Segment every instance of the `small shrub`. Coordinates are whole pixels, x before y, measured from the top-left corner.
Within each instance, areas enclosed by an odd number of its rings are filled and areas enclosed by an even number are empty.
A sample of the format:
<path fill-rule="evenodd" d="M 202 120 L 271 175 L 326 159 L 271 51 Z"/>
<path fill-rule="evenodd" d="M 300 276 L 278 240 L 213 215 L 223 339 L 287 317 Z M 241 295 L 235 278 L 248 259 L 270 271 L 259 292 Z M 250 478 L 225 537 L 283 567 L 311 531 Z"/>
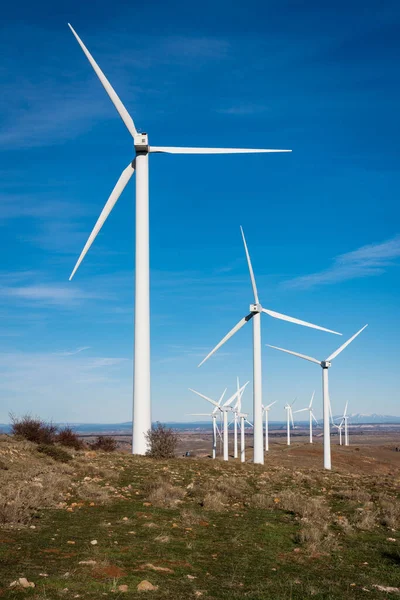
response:
<path fill-rule="evenodd" d="M 42 453 L 50 457 L 56 461 L 62 462 L 64 463 L 72 460 L 72 455 L 67 452 L 61 448 L 57 446 L 49 444 L 40 444 L 37 448 L 38 452 Z"/>
<path fill-rule="evenodd" d="M 101 435 L 96 438 L 96 440 L 90 444 L 91 448 L 95 450 L 99 450 L 107 452 L 114 452 L 117 448 L 117 443 L 114 438 L 107 436 Z"/>
<path fill-rule="evenodd" d="M 156 426 L 147 432 L 146 437 L 149 447 L 145 455 L 159 459 L 172 458 L 174 457 L 179 440 L 179 435 L 172 429 L 158 422 L 157 422 Z"/>
<path fill-rule="evenodd" d="M 76 488 L 76 494 L 79 499 L 85 501 L 89 501 L 94 502 L 97 504 L 105 504 L 109 502 L 111 498 L 111 491 L 109 491 L 107 487 L 100 486 L 94 483 L 90 482 L 84 482 Z"/>
<path fill-rule="evenodd" d="M 356 527 L 364 531 L 369 531 L 373 530 L 377 526 L 378 518 L 378 513 L 373 502 L 367 502 L 361 511 L 358 511 L 357 516 L 355 522 Z"/>
<path fill-rule="evenodd" d="M 13 415 L 10 415 L 12 424 L 11 425 L 11 430 L 13 435 L 22 437 L 32 442 L 40 444 L 53 444 L 55 440 L 58 427 L 51 423 L 47 423 L 36 417 L 32 417 L 29 415 L 25 415 L 19 419 Z"/>
<path fill-rule="evenodd" d="M 62 445 L 68 447 L 78 450 L 82 449 L 84 445 L 82 441 L 74 431 L 70 427 L 66 426 L 59 430 L 57 437 L 57 442 Z"/>

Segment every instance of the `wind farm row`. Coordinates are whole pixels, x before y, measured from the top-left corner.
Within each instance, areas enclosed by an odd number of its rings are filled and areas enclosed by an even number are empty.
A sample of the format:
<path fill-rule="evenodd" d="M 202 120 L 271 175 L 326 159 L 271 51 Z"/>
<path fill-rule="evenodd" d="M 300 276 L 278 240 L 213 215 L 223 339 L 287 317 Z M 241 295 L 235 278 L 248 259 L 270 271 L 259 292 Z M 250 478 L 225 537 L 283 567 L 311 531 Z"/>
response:
<path fill-rule="evenodd" d="M 106 220 L 134 173 L 136 173 L 136 245 L 135 258 L 134 343 L 133 414 L 133 432 L 132 453 L 145 455 L 147 448 L 147 432 L 151 429 L 150 358 L 150 320 L 149 217 L 149 155 L 155 153 L 164 154 L 185 155 L 211 154 L 287 153 L 292 151 L 279 149 L 175 147 L 149 145 L 148 133 L 138 132 L 132 118 L 101 69 L 74 29 L 68 25 L 120 116 L 133 140 L 135 156 L 123 171 L 108 199 L 72 271 L 70 279 L 73 277 Z M 262 383 L 261 314 L 322 332 L 338 335 L 342 333 L 264 307 L 260 302 L 256 281 L 244 232 L 241 227 L 241 232 L 253 293 L 249 310 L 209 353 L 198 366 L 203 364 L 236 333 L 251 320 L 253 328 L 253 400 L 252 413 L 254 433 L 253 462 L 262 465 L 268 446 L 268 412 L 273 403 L 263 403 Z M 235 392 L 225 403 L 222 395 L 218 401 L 198 394 L 214 405 L 211 415 L 213 422 L 213 458 L 216 454 L 216 435 L 222 435 L 215 416 L 220 413 L 223 417 L 223 435 L 224 459 L 228 460 L 228 414 L 234 410 L 235 457 L 238 453 L 237 447 L 238 425 L 241 432 L 241 460 L 244 460 L 244 426 L 249 413 L 242 412 L 241 399 L 246 384 Z M 324 469 L 331 469 L 330 429 L 330 410 L 328 372 L 333 360 L 365 329 L 366 325 L 322 361 L 281 347 L 270 347 L 320 365 L 322 369 L 324 445 Z M 287 405 L 288 438 L 290 442 L 289 420 L 293 418 L 291 406 Z M 312 429 L 312 413 L 310 409 L 310 429 Z M 263 419 L 264 415 L 266 426 L 264 435 Z"/>

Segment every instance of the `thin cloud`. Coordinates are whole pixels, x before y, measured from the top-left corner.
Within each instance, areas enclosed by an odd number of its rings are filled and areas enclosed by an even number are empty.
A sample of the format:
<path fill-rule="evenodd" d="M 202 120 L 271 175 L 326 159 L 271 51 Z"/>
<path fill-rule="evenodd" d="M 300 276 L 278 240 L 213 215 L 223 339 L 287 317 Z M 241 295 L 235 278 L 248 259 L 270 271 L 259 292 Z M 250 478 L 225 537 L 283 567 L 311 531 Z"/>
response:
<path fill-rule="evenodd" d="M 338 283 L 354 279 L 382 275 L 389 267 L 398 265 L 397 259 L 400 257 L 400 235 L 394 236 L 394 238 L 381 243 L 363 246 L 351 252 L 340 255 L 335 258 L 332 266 L 328 269 L 315 273 L 295 278 L 284 283 L 284 287 L 288 288 L 305 289 L 309 289 L 321 285 Z"/>
<path fill-rule="evenodd" d="M 56 353 L 57 356 L 74 356 L 86 350 L 90 349 L 90 347 L 80 347 L 75 350 Z"/>
<path fill-rule="evenodd" d="M 264 113 L 268 111 L 269 107 L 265 105 L 241 104 L 242 105 L 237 105 L 225 108 L 221 108 L 217 110 L 218 113 L 236 116 L 256 115 Z"/>
<path fill-rule="evenodd" d="M 0 286 L 0 296 L 4 299 L 5 297 L 17 299 L 34 304 L 47 305 L 54 305 L 68 307 L 74 306 L 85 300 L 104 298 L 97 293 L 87 291 L 75 286 L 51 284 L 38 284 L 36 285 L 10 286 Z"/>

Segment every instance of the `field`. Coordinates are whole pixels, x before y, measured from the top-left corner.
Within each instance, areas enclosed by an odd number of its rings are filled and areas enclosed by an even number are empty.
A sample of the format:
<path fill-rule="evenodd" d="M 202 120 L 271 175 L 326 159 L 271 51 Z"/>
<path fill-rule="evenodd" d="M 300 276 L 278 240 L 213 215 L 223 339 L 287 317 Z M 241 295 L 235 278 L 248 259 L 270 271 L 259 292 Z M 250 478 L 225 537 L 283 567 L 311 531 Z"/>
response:
<path fill-rule="evenodd" d="M 322 472 L 322 446 L 319 439 L 312 447 L 302 438 L 295 438 L 291 447 L 286 447 L 282 436 L 274 439 L 264 467 L 248 463 L 212 461 L 207 458 L 180 458 L 164 461 L 133 457 L 125 452 L 107 453 L 88 451 L 77 452 L 65 463 L 38 452 L 34 444 L 16 441 L 7 436 L 0 437 L 0 597 L 5 599 L 27 597 L 39 600 L 65 598 L 124 598 L 185 599 L 202 597 L 215 600 L 247 598 L 251 600 L 284 599 L 387 598 L 400 596 L 400 453 L 395 451 L 398 436 L 352 436 L 352 445 L 347 448 L 333 445 L 333 472 Z M 209 434 L 187 434 L 195 437 L 183 440 L 180 450 L 195 448 L 197 454 L 209 451 Z M 27 579 L 34 587 L 21 587 L 19 577 Z M 248 460 L 251 456 L 251 439 L 247 439 Z M 153 587 L 146 591 L 139 591 L 138 587 Z"/>

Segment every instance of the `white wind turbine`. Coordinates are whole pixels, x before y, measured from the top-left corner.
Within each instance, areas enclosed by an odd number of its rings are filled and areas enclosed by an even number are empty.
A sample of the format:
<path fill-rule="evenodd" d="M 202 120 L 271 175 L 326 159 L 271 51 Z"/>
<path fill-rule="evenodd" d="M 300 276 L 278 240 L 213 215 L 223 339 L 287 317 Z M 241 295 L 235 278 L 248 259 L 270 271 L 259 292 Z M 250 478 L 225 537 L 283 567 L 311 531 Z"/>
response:
<path fill-rule="evenodd" d="M 323 403 L 324 442 L 324 469 L 331 469 L 330 429 L 329 422 L 329 406 L 330 402 L 329 397 L 328 374 L 328 370 L 331 365 L 331 361 L 343 351 L 368 325 L 365 325 L 326 359 L 321 361 L 309 356 L 301 354 L 275 346 L 268 346 L 270 347 L 320 365 L 322 368 Z"/>
<path fill-rule="evenodd" d="M 188 416 L 211 416 L 212 418 L 213 441 L 212 442 L 212 458 L 214 459 L 216 458 L 217 438 L 217 433 L 221 440 L 222 436 L 221 432 L 217 424 L 217 415 L 222 401 L 227 389 L 225 389 L 217 403 L 218 406 L 215 406 L 211 413 L 192 413 Z"/>
<path fill-rule="evenodd" d="M 294 428 L 294 424 L 292 407 L 296 399 L 291 403 L 293 404 L 286 404 L 284 408 L 285 408 L 286 412 L 287 430 L 287 445 L 289 446 L 291 445 L 290 432 L 290 420 L 292 424 L 293 429 Z"/>
<path fill-rule="evenodd" d="M 262 405 L 262 411 L 264 412 L 265 416 L 265 451 L 269 451 L 269 413 L 268 415 L 270 408 L 277 402 L 275 401 L 270 404 L 266 406 Z"/>
<path fill-rule="evenodd" d="M 329 400 L 329 407 L 331 423 L 332 427 L 334 427 L 338 430 L 339 438 L 339 445 L 342 445 L 342 430 L 344 422 L 343 418 L 342 420 L 341 420 L 339 425 L 337 425 L 334 421 L 332 414 L 331 404 Z"/>
<path fill-rule="evenodd" d="M 234 417 L 233 423 L 234 427 L 234 458 L 238 458 L 238 426 L 240 419 L 239 414 L 241 413 L 241 409 L 242 397 L 243 393 L 239 393 L 240 385 L 239 381 L 239 377 L 237 377 L 237 399 L 236 403 L 233 407 Z"/>
<path fill-rule="evenodd" d="M 135 157 L 123 171 L 101 213 L 70 276 L 70 281 L 136 169 L 136 215 L 135 288 L 134 353 L 133 418 L 133 432 L 132 453 L 137 454 L 145 454 L 147 447 L 146 433 L 151 427 L 150 364 L 150 320 L 149 259 L 149 199 L 148 166 L 149 154 L 155 153 L 170 154 L 232 154 L 255 153 L 290 152 L 290 150 L 220 148 L 169 147 L 165 146 L 149 146 L 148 135 L 137 131 L 133 120 L 108 80 L 71 25 L 69 24 L 70 29 L 81 47 L 133 139 L 135 152 Z"/>
<path fill-rule="evenodd" d="M 297 413 L 307 411 L 309 412 L 309 430 L 310 444 L 314 443 L 313 442 L 312 432 L 313 418 L 315 422 L 318 426 L 318 422 L 312 410 L 312 405 L 314 398 L 315 394 L 315 390 L 313 393 L 308 407 L 295 411 L 295 413 Z"/>
<path fill-rule="evenodd" d="M 243 230 L 241 226 L 241 231 L 247 260 L 254 297 L 254 303 L 250 305 L 250 313 L 241 319 L 201 362 L 199 367 L 206 361 L 229 339 L 251 319 L 253 322 L 253 408 L 254 430 L 254 463 L 264 464 L 263 433 L 262 402 L 262 380 L 261 357 L 261 313 L 265 313 L 272 317 L 304 326 L 340 335 L 340 333 L 267 309 L 260 304 L 253 270 Z"/>
<path fill-rule="evenodd" d="M 346 402 L 345 408 L 343 416 L 344 427 L 345 439 L 345 446 L 349 446 L 349 438 L 348 425 L 348 421 L 349 415 L 347 414 L 348 402 Z"/>
<path fill-rule="evenodd" d="M 223 415 L 223 457 L 225 461 L 229 461 L 229 443 L 228 430 L 229 432 L 228 423 L 228 412 L 232 411 L 231 403 L 234 401 L 238 394 L 241 394 L 249 382 L 247 382 L 229 398 L 225 403 L 221 405 L 217 402 L 206 396 L 190 388 L 188 389 L 206 400 L 215 406 Z"/>

